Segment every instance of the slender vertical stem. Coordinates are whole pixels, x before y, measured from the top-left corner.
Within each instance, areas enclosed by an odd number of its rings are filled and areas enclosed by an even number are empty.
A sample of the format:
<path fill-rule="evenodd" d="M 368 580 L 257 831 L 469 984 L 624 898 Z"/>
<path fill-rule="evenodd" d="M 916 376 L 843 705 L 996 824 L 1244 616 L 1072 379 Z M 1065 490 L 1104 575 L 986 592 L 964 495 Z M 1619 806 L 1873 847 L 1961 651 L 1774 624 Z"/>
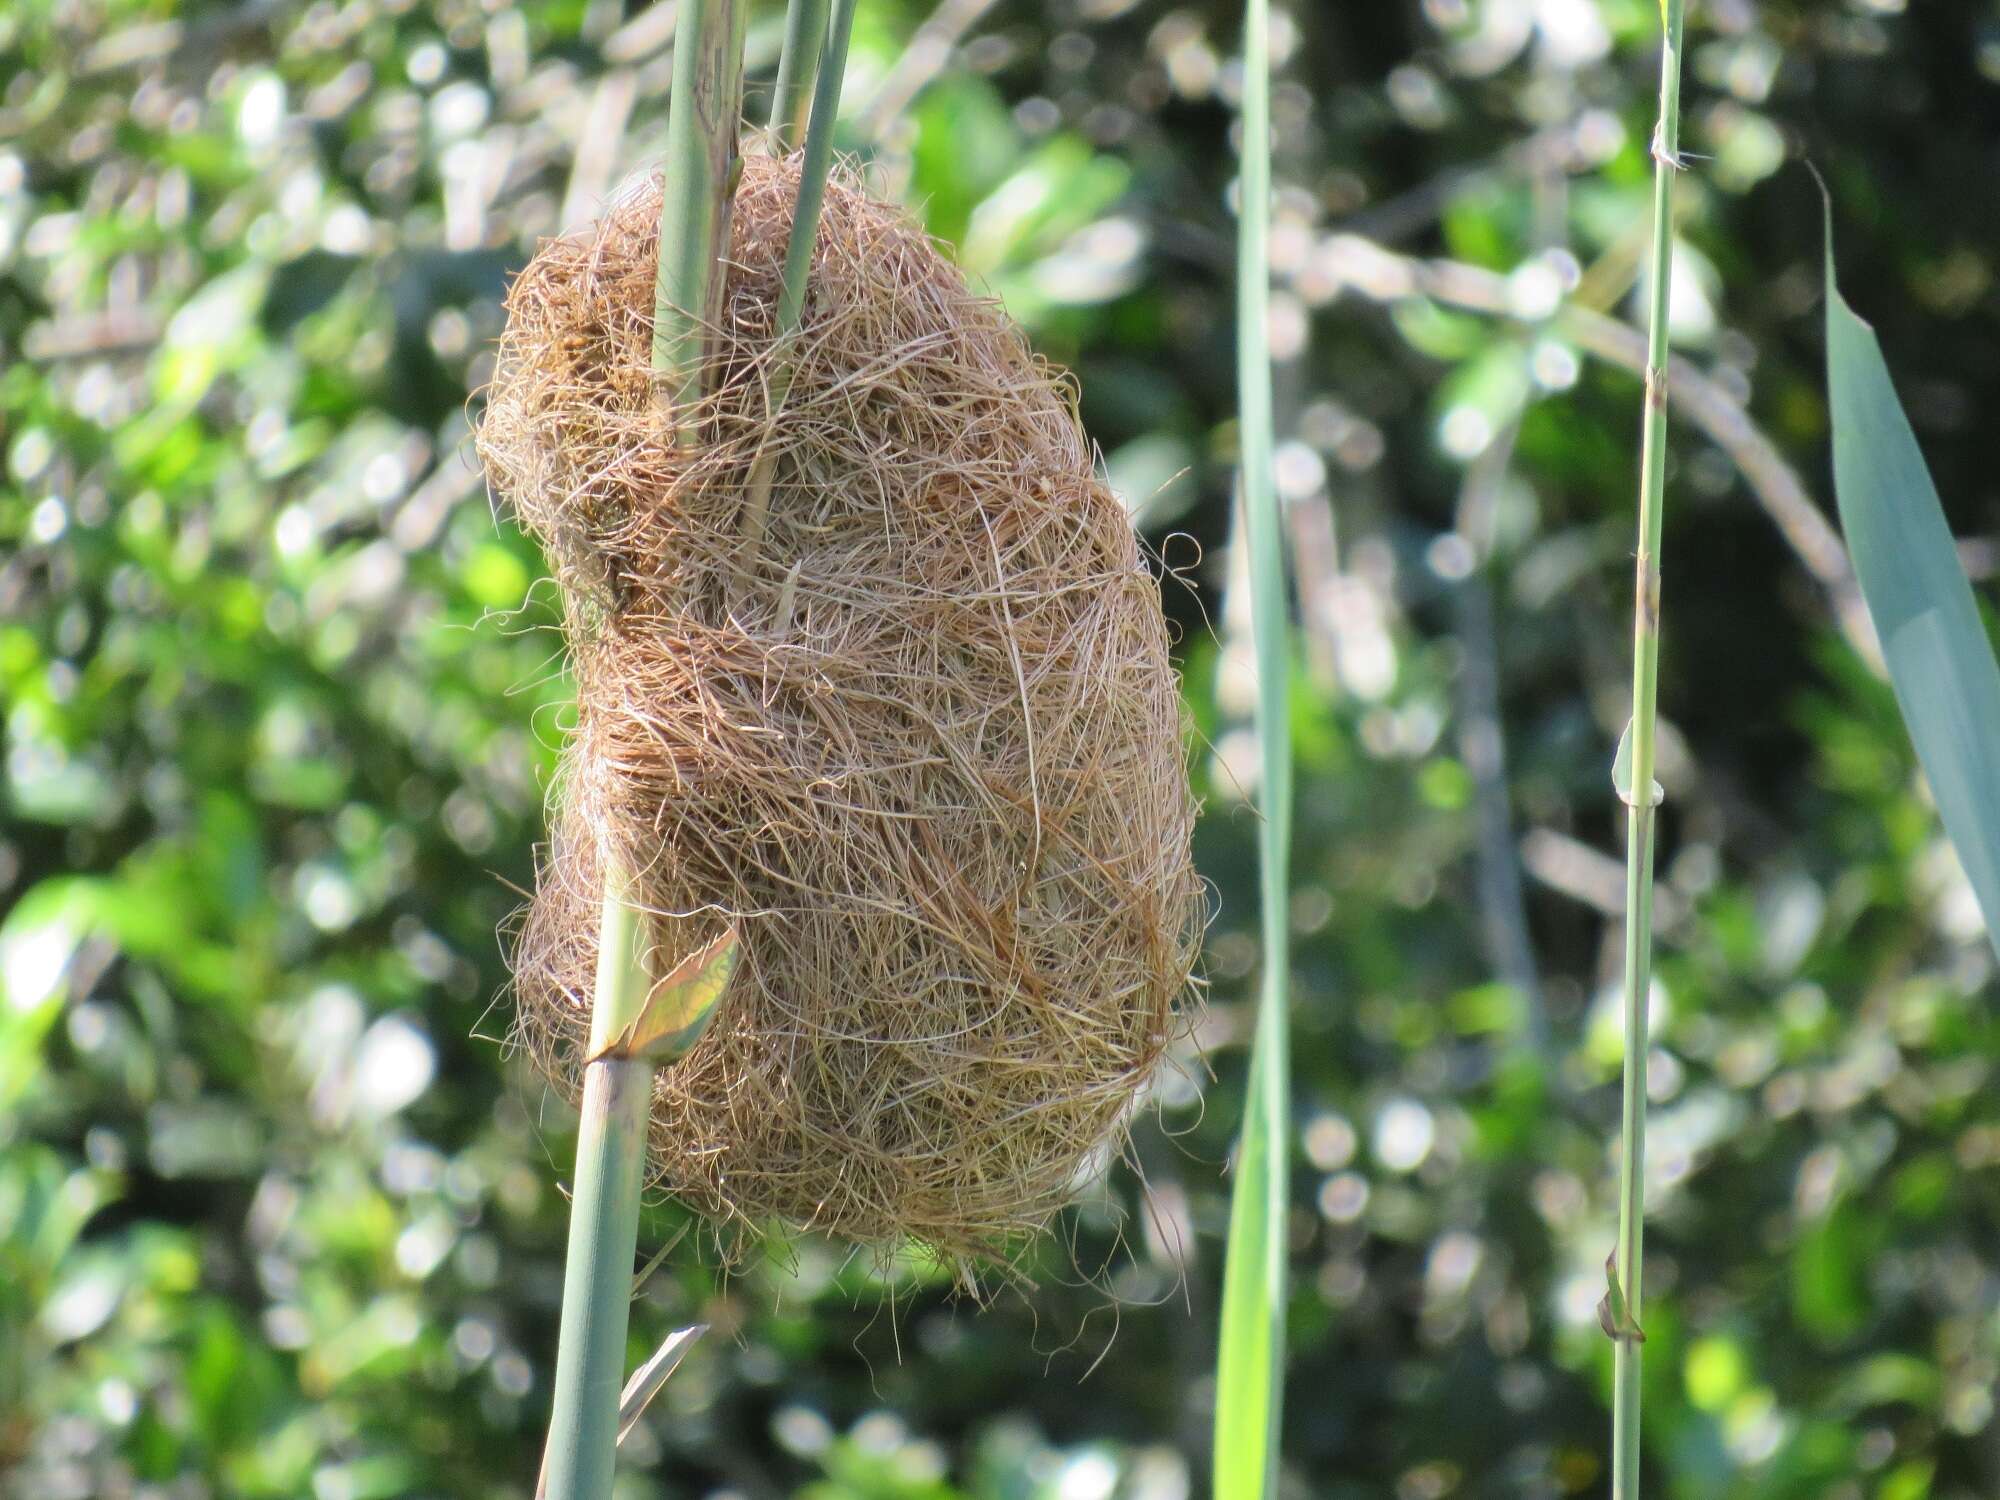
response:
<path fill-rule="evenodd" d="M 1262 972 L 1247 1104 L 1232 1205 L 1225 1274 L 1214 1457 L 1214 1492 L 1219 1500 L 1256 1500 L 1276 1494 L 1283 1399 L 1289 1194 L 1288 881 L 1292 792 L 1289 708 L 1290 666 L 1282 522 L 1273 481 L 1272 383 L 1268 335 L 1270 153 L 1268 0 L 1247 0 L 1237 275 L 1237 348 L 1243 533 L 1249 556 L 1253 631 L 1258 674 L 1256 721 L 1261 747 L 1260 881 Z"/>
<path fill-rule="evenodd" d="M 611 1488 L 651 1090 L 652 1064 L 643 1060 L 598 1055 L 638 1014 L 651 986 L 645 965 L 646 921 L 628 902 L 624 882 L 613 873 L 607 880 L 601 920 L 588 1064 L 586 1070 L 545 1481 L 549 1500 L 604 1500 Z"/>
<path fill-rule="evenodd" d="M 805 126 L 808 101 L 814 97 L 807 84 L 813 78 L 827 30 L 828 0 L 788 0 L 785 31 L 777 74 L 768 129 L 769 144 L 773 154 L 782 156 L 794 149 Z"/>
<path fill-rule="evenodd" d="M 835 0 L 812 98 L 793 224 L 789 237 L 775 327 L 775 338 L 782 342 L 797 328 L 802 312 L 807 279 L 832 158 L 833 140 L 857 0 Z"/>
<path fill-rule="evenodd" d="M 628 869 L 607 857 L 592 1015 L 545 1481 L 549 1500 L 607 1500 L 611 1493 L 653 1070 L 651 1059 L 625 1055 L 618 1041 L 637 1021 L 653 989 L 646 962 L 653 925 L 633 902 Z M 682 0 L 669 122 L 652 355 L 663 395 L 672 401 L 683 445 L 699 439 L 693 416 L 705 391 L 706 333 L 718 321 L 741 110 L 744 7 L 739 0 Z"/>
<path fill-rule="evenodd" d="M 773 341 L 777 352 L 769 385 L 773 415 L 784 405 L 796 365 L 787 343 L 800 324 L 827 179 L 831 168 L 835 124 L 837 120 L 856 0 L 835 0 L 813 92 L 797 195 L 774 322 Z M 746 578 L 753 576 L 766 522 L 778 451 L 767 442 L 755 456 L 747 483 L 741 527 Z"/>
<path fill-rule="evenodd" d="M 1260 893 L 1263 977 L 1259 1013 L 1259 1048 L 1279 1081 L 1263 1114 L 1281 1165 L 1274 1175 L 1273 1199 L 1281 1211 L 1286 1202 L 1284 1162 L 1288 1091 L 1281 1083 L 1288 1075 L 1287 983 L 1289 947 L 1289 860 L 1293 798 L 1289 694 L 1290 646 L 1282 524 L 1273 475 L 1273 400 L 1269 343 L 1269 201 L 1271 189 L 1267 0 L 1249 0 L 1245 68 L 1263 81 L 1246 92 L 1240 237 L 1237 264 L 1240 303 L 1236 329 L 1240 416 L 1243 439 L 1241 482 L 1253 590 L 1252 619 L 1259 680 L 1255 714 L 1261 749 Z"/>
<path fill-rule="evenodd" d="M 747 5 L 740 0 L 683 0 L 677 24 L 674 81 L 669 113 L 656 290 L 653 365 L 677 411 L 684 413 L 702 397 L 708 334 L 718 321 L 723 281 L 718 268 L 728 242 L 729 210 L 740 165 L 737 153 L 742 95 L 742 44 Z M 683 420 L 680 441 L 693 441 L 693 426 Z"/>
<path fill-rule="evenodd" d="M 1641 1338 L 1637 1329 L 1642 1307 L 1644 1163 L 1655 824 L 1656 709 L 1661 595 L 1660 555 L 1664 484 L 1674 174 L 1679 170 L 1678 129 L 1683 0 L 1661 0 L 1664 27 L 1659 120 L 1653 144 L 1655 162 L 1653 243 L 1648 298 L 1649 317 L 1635 593 L 1632 718 L 1629 769 L 1623 790 L 1628 806 L 1627 891 L 1624 965 L 1625 1021 L 1618 1237 L 1614 1265 L 1627 1316 L 1614 1341 L 1613 1500 L 1638 1500 L 1640 1465 Z"/>

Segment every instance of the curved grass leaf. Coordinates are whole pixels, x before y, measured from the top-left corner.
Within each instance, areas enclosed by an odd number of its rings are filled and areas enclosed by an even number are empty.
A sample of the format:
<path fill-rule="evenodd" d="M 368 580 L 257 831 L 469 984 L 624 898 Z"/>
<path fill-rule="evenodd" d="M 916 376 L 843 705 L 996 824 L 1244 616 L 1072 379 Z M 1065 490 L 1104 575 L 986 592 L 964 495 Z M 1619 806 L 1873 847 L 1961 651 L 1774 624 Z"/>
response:
<path fill-rule="evenodd" d="M 1835 488 L 1847 544 L 1902 713 L 1944 823 L 1976 894 L 1990 937 L 2000 953 L 2000 672 L 1937 494 L 1871 327 L 1854 313 L 1836 288 L 1830 222 L 1826 258 L 1826 322 Z"/>

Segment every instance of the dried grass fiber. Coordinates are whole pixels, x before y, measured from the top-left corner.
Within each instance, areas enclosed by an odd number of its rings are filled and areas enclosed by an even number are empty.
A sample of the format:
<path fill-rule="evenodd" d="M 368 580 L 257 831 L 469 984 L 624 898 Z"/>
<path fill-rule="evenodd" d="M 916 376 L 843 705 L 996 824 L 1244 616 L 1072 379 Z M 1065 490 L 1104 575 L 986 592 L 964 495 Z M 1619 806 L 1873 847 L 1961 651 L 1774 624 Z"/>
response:
<path fill-rule="evenodd" d="M 689 1056 L 658 1074 L 651 1127 L 658 1178 L 701 1213 L 755 1231 L 772 1219 L 882 1247 L 912 1236 L 957 1262 L 1008 1255 L 1121 1146 L 1131 1110 L 1179 1027 L 1201 920 L 1179 702 L 1158 595 L 1125 512 L 1095 471 L 1068 380 L 1032 355 L 1021 332 L 902 215 L 839 174 L 829 185 L 800 335 L 774 352 L 772 326 L 798 163 L 751 157 L 735 202 L 722 322 L 697 442 L 679 446 L 649 365 L 660 185 L 639 184 L 591 231 L 545 244 L 515 283 L 479 444 L 493 489 L 545 546 L 564 594 L 580 714 L 558 785 L 552 838 L 515 951 L 522 1044 L 572 1094 L 587 1030 L 603 859 L 620 859 L 659 920 L 655 973 L 736 920 L 743 960 L 713 1023 Z M 778 460 L 766 515 L 749 514 L 745 478 L 767 444 Z M 770 409 L 778 358 L 796 360 L 781 411 Z"/>

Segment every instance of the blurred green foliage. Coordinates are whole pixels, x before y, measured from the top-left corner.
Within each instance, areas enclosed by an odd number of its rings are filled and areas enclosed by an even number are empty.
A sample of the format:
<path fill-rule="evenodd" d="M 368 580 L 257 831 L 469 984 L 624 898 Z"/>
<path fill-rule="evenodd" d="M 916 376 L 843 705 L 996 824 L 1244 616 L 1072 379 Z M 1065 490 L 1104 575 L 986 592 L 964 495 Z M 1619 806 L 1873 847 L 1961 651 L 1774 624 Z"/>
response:
<path fill-rule="evenodd" d="M 504 928 L 527 882 L 567 694 L 540 559 L 483 499 L 467 449 L 509 270 L 655 158 L 668 62 L 663 12 L 601 0 L 22 1 L 0 13 L 0 987 L 0 1491 L 38 1496 L 529 1495 L 552 1363 L 572 1119 L 505 1051 Z M 1280 14 L 1273 337 L 1299 607 L 1294 1370 L 1286 1458 L 1298 1494 L 1409 1499 L 1596 1493 L 1609 1354 L 1592 1316 L 1612 1227 L 1617 823 L 1608 770 L 1622 702 L 1638 386 L 1547 319 L 1562 293 L 1625 317 L 1642 241 L 1654 7 L 1637 0 L 1404 0 Z M 812 1242 L 721 1279 L 689 1236 L 635 1310 L 633 1360 L 681 1323 L 713 1324 L 628 1447 L 628 1494 L 1171 1500 L 1201 1483 L 1230 1132 L 1239 1116 L 1255 902 L 1247 629 L 1230 584 L 1229 204 L 1235 8 L 1160 0 L 863 6 L 844 139 L 1080 376 L 1084 417 L 1173 577 L 1215 901 L 1205 1053 L 1168 1081 L 1124 1168 L 983 1312 L 917 1264 L 878 1269 Z M 1897 1500 L 1990 1493 L 2000 1483 L 1993 963 L 1883 684 L 1714 437 L 1676 418 L 1666 558 L 1664 822 L 1646 1351 L 1650 1482 L 1659 1494 Z M 1699 371 L 1823 491 L 1815 202 L 1784 159 L 1812 154 L 1843 204 L 1848 287 L 1882 336 L 1976 574 L 1993 568 L 1991 463 L 1977 405 L 1996 373 L 1991 127 L 2000 27 L 1982 7 L 1710 0 L 1692 15 L 1678 337 Z M 1507 317 L 1414 286 L 1405 255 L 1498 273 Z M 752 77 L 769 80 L 779 16 L 753 18 Z M 662 1203 L 641 1231 L 651 1249 L 687 1226 Z"/>

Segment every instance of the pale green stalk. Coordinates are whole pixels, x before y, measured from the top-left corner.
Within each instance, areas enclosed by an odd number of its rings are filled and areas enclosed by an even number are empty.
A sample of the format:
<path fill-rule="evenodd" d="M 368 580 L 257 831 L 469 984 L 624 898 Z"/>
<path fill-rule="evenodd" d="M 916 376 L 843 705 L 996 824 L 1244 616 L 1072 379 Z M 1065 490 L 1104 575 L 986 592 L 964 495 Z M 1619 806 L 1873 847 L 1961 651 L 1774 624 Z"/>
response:
<path fill-rule="evenodd" d="M 1635 593 L 1632 716 L 1628 732 L 1629 760 L 1621 753 L 1620 791 L 1628 805 L 1628 828 L 1624 989 L 1624 1044 L 1618 1239 L 1606 1327 L 1614 1339 L 1614 1419 L 1612 1473 L 1613 1500 L 1636 1500 L 1639 1495 L 1644 1165 L 1655 826 L 1656 713 L 1661 593 L 1660 561 L 1665 468 L 1673 181 L 1677 170 L 1683 0 L 1661 0 L 1664 28 L 1659 119 L 1654 142 L 1653 244 L 1648 293 L 1648 336 Z"/>
<path fill-rule="evenodd" d="M 653 1070 L 652 1061 L 600 1053 L 638 1017 L 650 987 L 645 965 L 645 919 L 626 899 L 622 879 L 607 879 L 601 918 L 588 1064 L 586 1068 L 545 1479 L 549 1500 L 600 1500 L 610 1494 L 615 1452 Z"/>
<path fill-rule="evenodd" d="M 805 124 L 809 101 L 816 96 L 808 86 L 813 78 L 827 32 L 828 0 L 788 0 L 785 31 L 772 101 L 768 138 L 773 155 L 783 156 L 796 147 Z"/>
<path fill-rule="evenodd" d="M 677 24 L 675 67 L 669 113 L 656 290 L 652 365 L 681 418 L 679 438 L 685 445 L 696 438 L 688 413 L 701 399 L 708 334 L 719 320 L 722 277 L 716 272 L 727 246 L 729 211 L 739 170 L 738 139 L 741 118 L 745 0 L 683 0 Z"/>
<path fill-rule="evenodd" d="M 657 1030 L 648 1020 L 660 1002 L 647 969 L 651 923 L 628 899 L 628 873 L 610 860 L 605 873 L 599 945 L 545 1477 L 549 1500 L 608 1500 L 612 1485 L 653 1072 L 659 1055 L 632 1038 Z M 691 443 L 703 389 L 706 331 L 716 322 L 741 115 L 743 7 L 738 0 L 682 0 L 669 124 L 653 351 L 654 370 L 680 421 L 679 441 Z"/>
<path fill-rule="evenodd" d="M 802 313 L 807 279 L 833 153 L 833 140 L 857 0 L 835 0 L 812 99 L 794 218 L 789 238 L 773 338 L 782 343 L 796 330 Z"/>
<path fill-rule="evenodd" d="M 1262 972 L 1246 1110 L 1238 1156 L 1226 1258 L 1218 1367 L 1213 1490 L 1216 1500 L 1267 1500 L 1277 1489 L 1285 1352 L 1287 1218 L 1289 1205 L 1288 877 L 1292 791 L 1289 708 L 1290 665 L 1281 515 L 1273 481 L 1272 381 L 1268 336 L 1268 242 L 1271 162 L 1267 0 L 1247 0 L 1237 274 L 1237 345 L 1243 535 L 1248 554 L 1258 685 L 1256 721 L 1261 747 L 1260 879 Z"/>
<path fill-rule="evenodd" d="M 813 92 L 797 196 L 774 320 L 773 342 L 776 353 L 770 384 L 770 405 L 775 416 L 785 402 L 796 367 L 793 352 L 787 346 L 800 322 L 827 179 L 831 169 L 834 136 L 856 0 L 835 0 Z M 743 548 L 748 561 L 745 576 L 753 576 L 764 533 L 778 450 L 767 442 L 755 458 L 747 482 L 742 524 Z"/>

